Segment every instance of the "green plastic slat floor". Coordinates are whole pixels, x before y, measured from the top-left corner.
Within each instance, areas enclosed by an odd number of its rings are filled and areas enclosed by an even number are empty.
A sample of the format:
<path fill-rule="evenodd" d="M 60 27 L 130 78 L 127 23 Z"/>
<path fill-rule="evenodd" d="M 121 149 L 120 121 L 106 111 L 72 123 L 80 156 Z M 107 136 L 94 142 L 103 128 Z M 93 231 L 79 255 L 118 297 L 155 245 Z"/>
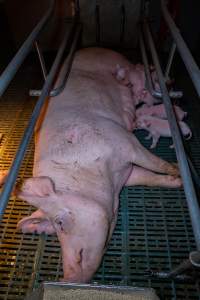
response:
<path fill-rule="evenodd" d="M 183 190 L 177 190 L 158 188 L 149 188 L 138 187 L 122 189 L 121 201 L 117 225 L 107 251 L 100 268 L 94 278 L 94 282 L 105 284 L 142 286 L 151 286 L 155 288 L 161 299 L 200 299 L 199 284 L 179 283 L 170 280 L 150 279 L 144 276 L 146 270 L 151 269 L 158 271 L 168 271 L 173 267 L 177 266 L 182 259 L 187 258 L 189 251 L 195 250 L 193 235 Z M 32 234 L 23 234 L 16 229 L 16 223 L 35 209 L 13 196 L 12 196 L 8 204 L 1 228 L 0 267 L 0 299 L 24 299 L 27 292 L 44 280 L 58 281 L 62 274 L 61 258 L 59 244 L 55 236 L 40 236 Z M 8 90 L 4 98 L 0 100 L 0 131 L 3 135 L 3 139 L 0 144 L 0 169 L 8 169 L 11 163 L 35 103 L 35 99 L 28 96 L 28 89 L 34 87 L 34 80 L 24 71 L 19 74 Z M 24 179 L 31 176 L 34 150 L 33 140 L 28 149 L 20 171 L 19 177 Z M 165 159 L 171 161 L 175 160 L 174 150 L 169 149 L 169 139 L 160 139 L 159 148 L 155 152 Z M 191 147 L 194 151 L 196 167 L 200 167 L 200 150 L 198 136 L 191 142 Z M 145 132 L 139 132 L 138 137 L 147 147 L 150 143 L 144 140 Z"/>

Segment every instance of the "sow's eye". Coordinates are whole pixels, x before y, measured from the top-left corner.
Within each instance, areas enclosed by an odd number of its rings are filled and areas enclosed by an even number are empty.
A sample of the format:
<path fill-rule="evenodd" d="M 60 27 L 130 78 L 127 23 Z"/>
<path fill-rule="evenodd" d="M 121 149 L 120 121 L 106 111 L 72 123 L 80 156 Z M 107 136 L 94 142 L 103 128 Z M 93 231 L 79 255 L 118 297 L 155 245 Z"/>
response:
<path fill-rule="evenodd" d="M 83 260 L 83 248 L 81 248 L 79 254 L 77 258 L 77 263 L 81 264 Z"/>
<path fill-rule="evenodd" d="M 66 208 L 64 209 L 63 207 L 63 209 L 59 211 L 56 215 L 53 220 L 57 230 L 60 231 L 65 232 L 66 234 L 70 232 L 73 228 L 75 223 L 75 219 L 73 213 L 69 210 Z"/>

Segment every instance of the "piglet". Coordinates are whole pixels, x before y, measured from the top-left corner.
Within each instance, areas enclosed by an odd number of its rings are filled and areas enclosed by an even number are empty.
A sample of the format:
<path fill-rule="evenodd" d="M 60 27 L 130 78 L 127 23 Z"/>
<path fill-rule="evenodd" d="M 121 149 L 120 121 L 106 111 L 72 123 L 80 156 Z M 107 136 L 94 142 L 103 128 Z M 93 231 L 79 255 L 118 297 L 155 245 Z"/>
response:
<path fill-rule="evenodd" d="M 164 105 L 164 104 L 155 105 L 150 107 L 146 104 L 145 104 L 136 110 L 136 116 L 137 118 L 144 115 L 148 116 L 152 116 L 164 119 L 167 119 L 167 116 L 166 111 Z M 178 121 L 182 121 L 187 115 L 187 112 L 183 111 L 179 106 L 175 105 L 173 105 L 174 110 Z"/>
<path fill-rule="evenodd" d="M 144 129 L 150 132 L 146 139 L 150 139 L 152 136 L 152 143 L 150 147 L 151 148 L 155 148 L 160 137 L 172 137 L 171 132 L 168 121 L 154 117 L 150 116 L 142 115 L 137 119 L 136 124 L 136 128 L 139 129 Z M 182 121 L 179 121 L 179 125 L 183 135 L 187 138 L 185 139 L 190 139 L 192 135 L 192 133 L 190 129 L 186 123 Z"/>

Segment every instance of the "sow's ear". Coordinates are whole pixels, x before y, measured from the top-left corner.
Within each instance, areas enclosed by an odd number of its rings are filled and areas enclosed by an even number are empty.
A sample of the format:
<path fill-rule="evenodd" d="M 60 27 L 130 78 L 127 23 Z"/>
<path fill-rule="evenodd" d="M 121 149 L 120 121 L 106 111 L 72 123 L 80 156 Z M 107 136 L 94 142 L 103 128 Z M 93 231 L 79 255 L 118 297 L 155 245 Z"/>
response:
<path fill-rule="evenodd" d="M 38 206 L 37 203 L 38 202 L 36 199 L 39 198 L 43 198 L 55 194 L 55 190 L 53 181 L 48 177 L 44 176 L 40 176 L 42 177 L 33 177 L 26 180 L 23 185 L 21 189 L 21 190 L 16 192 L 17 196 L 22 199 L 25 200 L 31 204 L 35 205 L 33 206 Z M 34 199 L 37 201 L 35 203 Z"/>
<path fill-rule="evenodd" d="M 21 190 L 17 194 L 18 197 L 39 208 L 50 218 L 57 232 L 60 231 L 67 233 L 73 229 L 74 223 L 74 216 L 72 212 L 67 208 L 67 204 L 62 202 L 58 195 L 56 193 L 53 181 L 48 177 L 42 176 L 40 177 L 35 177 L 27 179 L 23 185 Z"/>

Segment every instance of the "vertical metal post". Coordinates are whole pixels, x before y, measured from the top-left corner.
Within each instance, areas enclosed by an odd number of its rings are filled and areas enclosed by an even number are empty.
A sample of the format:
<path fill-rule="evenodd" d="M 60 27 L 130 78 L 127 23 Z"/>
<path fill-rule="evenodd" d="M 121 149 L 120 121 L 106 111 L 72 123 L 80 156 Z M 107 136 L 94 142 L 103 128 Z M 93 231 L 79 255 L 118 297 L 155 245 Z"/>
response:
<path fill-rule="evenodd" d="M 96 42 L 98 46 L 100 43 L 100 11 L 99 4 L 96 4 L 95 12 L 96 24 Z"/>
<path fill-rule="evenodd" d="M 45 80 L 46 80 L 47 74 L 46 66 L 45 65 L 44 58 L 40 50 L 40 48 L 37 41 L 35 41 L 35 47 L 38 54 L 39 59 L 42 71 L 42 72 L 44 79 Z"/>
<path fill-rule="evenodd" d="M 169 75 L 170 71 L 174 56 L 176 49 L 176 43 L 173 42 L 170 50 L 168 61 L 166 67 L 165 74 L 164 78 L 165 76 L 165 80 L 169 80 Z"/>
<path fill-rule="evenodd" d="M 148 61 L 146 52 L 143 37 L 141 33 L 139 36 L 139 39 L 142 56 L 142 61 L 143 61 L 146 78 L 146 87 L 149 91 L 152 96 L 159 99 L 162 99 L 162 94 L 161 92 L 154 89 L 152 82 L 151 74 L 150 71 Z M 181 98 L 183 94 L 181 91 L 169 91 L 169 96 L 172 98 Z"/>
<path fill-rule="evenodd" d="M 153 97 L 153 92 L 154 88 L 152 82 L 152 78 L 150 72 L 148 61 L 145 49 L 144 41 L 143 36 L 141 31 L 139 34 L 139 40 L 142 57 L 142 59 L 144 66 L 145 76 L 146 80 L 145 85 L 146 83 L 146 88 L 149 90 Z M 161 93 L 160 96 L 161 97 L 162 97 Z"/>
<path fill-rule="evenodd" d="M 169 13 L 165 3 L 165 0 L 161 0 L 161 10 L 164 18 L 170 30 L 172 36 L 177 46 L 178 50 L 187 69 L 190 76 L 195 87 L 199 97 L 200 97 L 200 70 L 197 65 L 191 53 L 186 44 L 179 31 L 179 30 L 175 24 Z"/>
<path fill-rule="evenodd" d="M 121 6 L 121 15 L 120 30 L 120 43 L 123 43 L 124 39 L 125 25 L 125 7 L 123 3 Z"/>
<path fill-rule="evenodd" d="M 63 66 L 62 73 L 58 79 L 57 84 L 57 86 L 53 89 L 51 91 L 49 95 L 50 97 L 54 97 L 61 93 L 63 90 L 66 84 L 69 74 L 75 53 L 80 36 L 82 27 L 81 26 L 77 26 L 79 27 L 74 30 L 72 29 L 73 34 L 74 38 L 72 42 L 71 48 L 65 62 L 65 66 Z M 37 97 L 41 95 L 41 90 L 30 90 L 29 93 L 30 96 L 37 96 Z"/>

